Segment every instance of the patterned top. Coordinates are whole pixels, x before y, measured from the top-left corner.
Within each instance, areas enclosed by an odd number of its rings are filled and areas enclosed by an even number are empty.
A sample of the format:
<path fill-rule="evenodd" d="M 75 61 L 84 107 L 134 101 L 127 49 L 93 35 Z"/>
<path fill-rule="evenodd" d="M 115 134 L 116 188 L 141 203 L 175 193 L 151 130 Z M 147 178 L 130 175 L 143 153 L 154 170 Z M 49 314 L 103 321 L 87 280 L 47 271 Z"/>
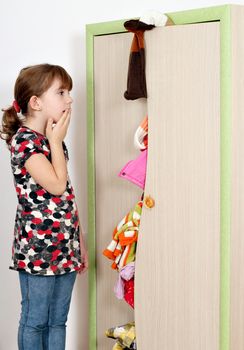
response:
<path fill-rule="evenodd" d="M 61 195 L 53 195 L 37 184 L 27 171 L 24 165 L 26 160 L 33 154 L 42 153 L 51 161 L 51 154 L 48 139 L 43 135 L 29 128 L 21 126 L 13 137 L 10 145 L 11 157 L 11 164 L 18 201 L 14 231 L 14 238 L 12 252 L 12 265 L 10 269 L 21 271 L 25 271 L 32 274 L 47 275 L 56 275 L 74 271 L 79 269 L 81 265 L 81 260 L 79 238 L 79 226 L 78 213 L 73 189 L 68 176 L 66 191 Z M 68 151 L 63 141 L 63 147 L 66 160 L 68 162 Z"/>

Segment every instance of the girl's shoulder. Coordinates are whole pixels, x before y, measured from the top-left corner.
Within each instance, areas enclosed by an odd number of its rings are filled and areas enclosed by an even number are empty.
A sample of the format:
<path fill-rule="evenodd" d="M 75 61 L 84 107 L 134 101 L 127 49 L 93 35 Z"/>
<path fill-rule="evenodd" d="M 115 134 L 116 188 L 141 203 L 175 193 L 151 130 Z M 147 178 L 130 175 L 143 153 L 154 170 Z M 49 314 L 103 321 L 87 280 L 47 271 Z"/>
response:
<path fill-rule="evenodd" d="M 22 148 L 26 146 L 27 147 L 41 147 L 43 146 L 48 148 L 49 150 L 49 146 L 48 139 L 43 135 L 36 131 L 24 126 L 21 126 L 12 138 L 10 145 L 10 149 L 13 150 L 20 147 Z"/>
<path fill-rule="evenodd" d="M 24 126 L 21 126 L 17 131 L 13 137 L 11 141 L 12 144 L 16 144 L 17 143 L 19 144 L 23 142 L 29 141 L 40 140 L 47 141 L 47 138 L 43 135 L 36 131 Z"/>
<path fill-rule="evenodd" d="M 50 146 L 48 140 L 46 136 L 34 130 L 24 126 L 21 126 L 16 133 L 12 138 L 10 146 L 10 150 L 12 154 L 16 154 L 23 159 L 29 157 L 28 154 L 42 153 L 48 157 L 50 154 Z M 68 150 L 63 140 L 62 144 L 66 160 L 69 160 Z"/>
<path fill-rule="evenodd" d="M 26 127 L 21 126 L 12 138 L 10 145 L 10 149 L 12 161 L 17 163 L 21 161 L 22 162 L 26 161 L 30 155 L 37 153 L 42 153 L 48 157 L 50 153 L 50 147 L 47 138 L 43 135 L 36 131 Z"/>

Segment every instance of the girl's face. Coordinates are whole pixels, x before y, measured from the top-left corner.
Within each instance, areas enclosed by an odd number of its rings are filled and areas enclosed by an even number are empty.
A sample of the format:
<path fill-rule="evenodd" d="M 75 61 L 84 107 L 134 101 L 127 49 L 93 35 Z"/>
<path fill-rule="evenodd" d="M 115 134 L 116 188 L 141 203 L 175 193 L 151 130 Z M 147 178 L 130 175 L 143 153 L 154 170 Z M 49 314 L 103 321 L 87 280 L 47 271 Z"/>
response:
<path fill-rule="evenodd" d="M 50 118 L 52 118 L 54 123 L 56 123 L 67 109 L 71 110 L 71 105 L 73 101 L 68 90 L 60 87 L 63 85 L 59 78 L 55 78 L 49 89 L 40 96 L 39 99 L 40 104 L 42 113 L 46 120 Z"/>

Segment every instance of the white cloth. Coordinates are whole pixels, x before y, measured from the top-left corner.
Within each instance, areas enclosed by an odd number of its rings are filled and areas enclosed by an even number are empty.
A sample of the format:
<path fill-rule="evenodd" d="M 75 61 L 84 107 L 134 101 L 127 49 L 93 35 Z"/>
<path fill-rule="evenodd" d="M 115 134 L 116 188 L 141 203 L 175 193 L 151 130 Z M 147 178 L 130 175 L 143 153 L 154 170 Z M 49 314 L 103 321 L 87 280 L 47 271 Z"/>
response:
<path fill-rule="evenodd" d="M 139 21 L 140 21 L 147 24 L 155 25 L 156 27 L 159 26 L 163 26 L 166 24 L 168 17 L 164 14 L 158 11 L 154 10 L 148 10 L 140 17 Z"/>

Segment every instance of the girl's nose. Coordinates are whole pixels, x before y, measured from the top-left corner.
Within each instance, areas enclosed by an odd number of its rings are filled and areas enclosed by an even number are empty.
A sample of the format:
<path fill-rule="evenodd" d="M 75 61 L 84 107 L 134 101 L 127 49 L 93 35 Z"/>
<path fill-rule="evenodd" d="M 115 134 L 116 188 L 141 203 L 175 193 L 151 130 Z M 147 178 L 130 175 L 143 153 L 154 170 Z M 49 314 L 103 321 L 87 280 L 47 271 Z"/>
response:
<path fill-rule="evenodd" d="M 71 96 L 69 96 L 68 101 L 68 103 L 71 103 L 69 104 L 73 103 L 73 100 Z"/>

